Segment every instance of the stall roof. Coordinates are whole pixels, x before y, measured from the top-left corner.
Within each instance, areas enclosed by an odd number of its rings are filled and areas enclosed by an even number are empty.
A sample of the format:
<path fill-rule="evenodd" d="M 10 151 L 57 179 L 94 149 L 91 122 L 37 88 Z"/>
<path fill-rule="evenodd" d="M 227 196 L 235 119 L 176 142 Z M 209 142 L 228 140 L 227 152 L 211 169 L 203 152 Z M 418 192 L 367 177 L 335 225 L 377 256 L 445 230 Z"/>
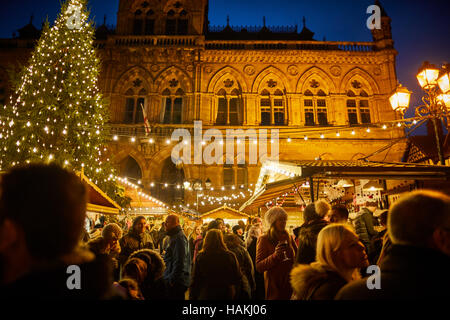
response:
<path fill-rule="evenodd" d="M 251 198 L 240 207 L 240 211 L 252 208 L 257 208 L 263 205 L 267 202 L 291 190 L 294 184 L 300 184 L 311 179 L 334 179 L 338 178 L 357 179 L 371 179 L 394 180 L 400 179 L 423 180 L 450 180 L 450 167 L 435 165 L 427 165 L 407 163 L 399 163 L 377 162 L 358 160 L 299 160 L 288 163 L 282 163 L 283 169 L 281 176 L 276 167 L 276 163 L 269 161 L 263 164 L 258 181 L 262 183 L 257 185 Z"/>
<path fill-rule="evenodd" d="M 83 174 L 81 172 L 77 172 L 77 176 L 78 175 L 82 181 L 86 183 L 88 190 L 88 198 L 87 211 L 91 211 L 96 212 L 107 214 L 118 214 L 121 208 L 121 207 L 97 186 L 91 181 Z"/>
<path fill-rule="evenodd" d="M 206 213 L 205 213 L 198 218 L 202 219 L 209 218 L 215 219 L 216 218 L 235 219 L 250 218 L 250 215 L 248 215 L 244 213 L 224 205 L 224 206 L 217 208 Z"/>

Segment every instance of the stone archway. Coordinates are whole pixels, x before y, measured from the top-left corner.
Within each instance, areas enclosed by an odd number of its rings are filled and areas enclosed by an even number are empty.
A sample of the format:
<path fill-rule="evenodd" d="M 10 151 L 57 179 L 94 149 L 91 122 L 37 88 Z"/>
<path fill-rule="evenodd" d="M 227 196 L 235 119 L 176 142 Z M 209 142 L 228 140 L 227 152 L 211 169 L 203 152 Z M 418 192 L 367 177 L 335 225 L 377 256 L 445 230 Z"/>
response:
<path fill-rule="evenodd" d="M 162 201 L 170 205 L 182 203 L 184 199 L 184 194 L 183 183 L 185 179 L 185 174 L 183 168 L 179 168 L 175 165 L 170 156 L 161 163 L 162 167 L 160 179 L 159 178 L 160 183 L 153 194 L 157 198 Z"/>

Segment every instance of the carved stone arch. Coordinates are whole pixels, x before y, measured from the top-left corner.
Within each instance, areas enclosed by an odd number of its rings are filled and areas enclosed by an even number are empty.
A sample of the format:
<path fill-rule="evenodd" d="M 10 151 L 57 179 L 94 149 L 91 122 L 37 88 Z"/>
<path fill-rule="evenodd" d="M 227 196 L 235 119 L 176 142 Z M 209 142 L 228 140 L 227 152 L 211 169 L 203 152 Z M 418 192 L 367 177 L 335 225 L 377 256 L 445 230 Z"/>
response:
<path fill-rule="evenodd" d="M 119 152 L 112 157 L 112 162 L 118 165 L 122 163 L 127 157 L 131 157 L 136 161 L 140 168 L 142 172 L 142 178 L 145 178 L 145 174 L 147 167 L 146 163 L 147 163 L 144 157 L 141 152 L 140 153 L 137 149 L 130 145 L 122 145 Z"/>
<path fill-rule="evenodd" d="M 173 145 L 170 145 L 165 147 L 160 150 L 148 161 L 149 165 L 148 167 L 147 178 L 152 179 L 160 179 L 162 172 L 162 168 L 161 164 L 168 158 L 170 158 L 172 153 Z M 184 173 L 186 179 L 190 179 L 193 175 L 190 169 L 192 166 L 182 164 L 181 168 L 183 169 Z"/>
<path fill-rule="evenodd" d="M 363 87 L 370 96 L 376 94 L 380 94 L 380 89 L 377 83 L 369 73 L 359 67 L 355 67 L 347 73 L 342 79 L 339 88 L 339 92 L 346 92 L 350 85 L 353 80 L 361 80 L 365 86 Z"/>
<path fill-rule="evenodd" d="M 161 8 L 160 1 L 156 0 L 142 0 L 138 1 L 135 1 L 130 4 L 130 8 L 129 10 L 134 13 L 136 10 L 141 9 L 142 9 L 142 3 L 144 2 L 148 2 L 149 4 L 148 8 L 150 8 L 154 11 L 159 10 L 157 11 L 161 10 Z M 127 0 L 126 2 L 128 2 Z"/>
<path fill-rule="evenodd" d="M 324 153 L 323 153 L 319 155 L 319 158 L 322 160 L 335 160 L 332 154 L 328 152 Z"/>
<path fill-rule="evenodd" d="M 260 72 L 255 79 L 252 86 L 252 93 L 259 93 L 266 85 L 264 82 L 270 78 L 271 76 L 275 78 L 279 81 L 281 81 L 281 85 L 286 91 L 287 92 L 292 92 L 292 89 L 286 76 L 281 70 L 273 66 L 269 66 Z"/>
<path fill-rule="evenodd" d="M 208 84 L 207 88 L 207 92 L 215 93 L 223 87 L 221 81 L 222 80 L 226 80 L 227 77 L 232 77 L 237 81 L 238 85 L 242 92 L 248 92 L 248 87 L 244 77 L 239 71 L 230 66 L 225 66 L 225 67 L 217 71 L 211 78 Z"/>
<path fill-rule="evenodd" d="M 365 154 L 361 153 L 357 153 L 353 155 L 350 160 L 357 160 L 366 156 Z"/>
<path fill-rule="evenodd" d="M 135 66 L 130 68 L 121 75 L 116 82 L 113 87 L 113 92 L 121 94 L 128 90 L 132 84 L 131 85 L 131 80 L 136 77 L 139 77 L 143 82 L 143 87 L 149 92 L 153 91 L 153 78 L 148 70 L 141 66 Z"/>
<path fill-rule="evenodd" d="M 309 82 L 314 76 L 322 80 L 321 83 L 325 86 L 325 90 L 327 94 L 334 93 L 336 92 L 336 86 L 331 77 L 326 72 L 321 69 L 317 67 L 311 67 L 302 74 L 299 79 L 296 86 L 296 92 L 303 92 L 309 88 Z"/>
<path fill-rule="evenodd" d="M 171 9 L 173 9 L 174 5 L 178 2 L 182 4 L 182 8 L 184 9 L 191 10 L 192 8 L 192 4 L 187 0 L 168 0 L 163 6 L 163 12 L 166 13 Z"/>
<path fill-rule="evenodd" d="M 161 92 L 170 86 L 170 82 L 174 79 L 179 82 L 177 86 L 182 88 L 185 93 L 193 93 L 193 82 L 191 78 L 186 72 L 179 68 L 175 66 L 170 66 L 159 73 L 156 78 L 155 83 L 155 88 L 156 92 L 160 93 Z"/>

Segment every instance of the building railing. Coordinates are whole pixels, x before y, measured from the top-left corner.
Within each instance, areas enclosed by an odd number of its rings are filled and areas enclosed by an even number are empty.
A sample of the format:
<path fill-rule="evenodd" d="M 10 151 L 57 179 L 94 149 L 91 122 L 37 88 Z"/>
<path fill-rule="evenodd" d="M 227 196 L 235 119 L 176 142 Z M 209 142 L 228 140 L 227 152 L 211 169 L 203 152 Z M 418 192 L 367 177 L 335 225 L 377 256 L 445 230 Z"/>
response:
<path fill-rule="evenodd" d="M 327 50 L 340 51 L 363 52 L 367 52 L 374 51 L 375 47 L 375 43 L 371 42 L 343 42 L 321 41 L 302 41 L 288 40 L 284 41 L 276 40 L 260 40 L 256 41 L 236 40 L 207 40 L 204 47 L 208 50 Z"/>
<path fill-rule="evenodd" d="M 155 36 L 119 36 L 115 35 L 108 38 L 108 44 L 118 46 L 157 46 L 164 47 L 171 46 L 190 47 L 194 47 L 202 45 L 202 41 L 201 41 L 203 37 L 199 36 L 165 36 L 161 35 Z"/>
<path fill-rule="evenodd" d="M 244 31 L 250 33 L 257 33 L 261 31 L 264 27 L 262 26 L 209 26 L 208 28 L 208 32 L 212 33 L 216 33 L 224 31 L 227 27 L 236 32 L 242 32 Z M 298 27 L 299 26 L 296 25 L 292 26 L 266 26 L 266 29 L 273 33 L 297 33 L 298 31 Z"/>

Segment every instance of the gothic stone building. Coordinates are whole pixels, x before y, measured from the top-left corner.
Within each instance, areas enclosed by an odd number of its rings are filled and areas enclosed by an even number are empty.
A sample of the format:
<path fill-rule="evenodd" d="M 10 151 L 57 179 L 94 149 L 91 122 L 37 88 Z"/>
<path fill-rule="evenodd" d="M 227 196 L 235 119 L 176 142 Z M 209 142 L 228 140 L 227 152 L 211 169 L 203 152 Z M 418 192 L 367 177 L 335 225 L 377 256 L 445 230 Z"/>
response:
<path fill-rule="evenodd" d="M 208 26 L 208 0 L 120 0 L 116 28 L 108 28 L 105 24 L 98 28 L 96 45 L 103 64 L 99 86 L 110 103 L 112 134 L 119 138 L 110 142 L 110 157 L 123 176 L 139 180 L 149 193 L 171 203 L 195 203 L 199 193 L 182 190 L 183 181 L 195 182 L 202 187 L 209 182 L 215 189 L 210 195 L 221 196 L 242 191 L 248 196 L 248 190 L 255 184 L 261 165 L 249 163 L 247 145 L 244 164 L 239 164 L 232 158 L 233 164 L 208 165 L 184 164 L 176 166 L 171 159 L 171 153 L 176 142 L 166 143 L 175 129 L 184 127 L 193 133 L 193 122 L 201 119 L 204 131 L 213 127 L 225 133 L 225 129 L 279 129 L 279 160 L 351 160 L 367 156 L 385 146 L 393 139 L 404 136 L 403 130 L 393 128 L 386 131 L 373 124 L 397 119 L 387 100 L 397 84 L 395 57 L 389 17 L 382 9 L 382 29 L 372 31 L 373 42 L 345 42 L 315 41 L 312 32 L 304 25 L 301 31 L 292 27 L 233 27 L 228 24 L 223 27 Z M 37 31 L 31 24 L 20 30 L 17 38 L 1 40 L 0 67 L 4 86 L 6 65 L 16 59 L 26 61 L 32 46 L 31 38 Z M 371 156 L 369 160 L 400 161 L 405 145 L 397 144 L 388 151 Z M 145 108 L 151 128 L 151 135 L 145 135 L 141 103 Z M 337 131 L 350 125 L 355 127 L 354 134 L 349 130 Z M 200 206 L 201 212 L 212 208 L 206 203 Z M 0 94 L 6 96 L 8 89 L 2 88 Z"/>

